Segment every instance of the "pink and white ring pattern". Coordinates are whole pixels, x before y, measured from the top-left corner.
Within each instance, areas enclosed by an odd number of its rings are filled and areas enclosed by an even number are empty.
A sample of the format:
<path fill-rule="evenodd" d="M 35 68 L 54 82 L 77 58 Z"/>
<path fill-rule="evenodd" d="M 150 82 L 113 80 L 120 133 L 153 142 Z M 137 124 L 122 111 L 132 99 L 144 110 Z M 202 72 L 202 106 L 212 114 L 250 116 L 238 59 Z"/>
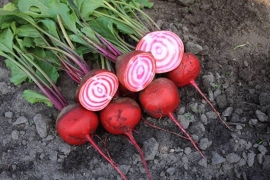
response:
<path fill-rule="evenodd" d="M 138 43 L 136 47 L 136 50 L 141 50 L 147 52 L 151 52 L 152 54 L 156 59 L 156 73 L 163 73 L 168 72 L 176 68 L 180 63 L 182 59 L 184 51 L 184 46 L 182 41 L 179 36 L 174 33 L 170 31 L 155 31 L 150 33 L 149 33 L 142 38 Z"/>
<path fill-rule="evenodd" d="M 80 90 L 79 99 L 81 105 L 85 108 L 92 111 L 97 111 L 101 110 L 107 106 L 115 94 L 118 88 L 119 84 L 117 77 L 112 73 L 104 72 L 106 73 L 100 73 L 94 76 L 87 80 L 81 88 Z"/>

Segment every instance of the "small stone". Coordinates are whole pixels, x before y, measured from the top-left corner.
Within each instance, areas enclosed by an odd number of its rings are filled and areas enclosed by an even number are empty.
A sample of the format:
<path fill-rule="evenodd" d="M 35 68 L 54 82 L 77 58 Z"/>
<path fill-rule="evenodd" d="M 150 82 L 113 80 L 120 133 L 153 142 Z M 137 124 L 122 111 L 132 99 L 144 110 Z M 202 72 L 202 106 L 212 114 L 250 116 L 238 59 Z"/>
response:
<path fill-rule="evenodd" d="M 171 167 L 166 170 L 166 171 L 169 175 L 173 175 L 176 169 L 174 168 L 176 167 Z"/>
<path fill-rule="evenodd" d="M 48 124 L 51 120 L 51 119 L 44 115 L 40 114 L 36 114 L 33 119 L 36 127 L 36 129 L 38 133 L 41 138 L 45 138 L 47 136 L 49 124 Z"/>
<path fill-rule="evenodd" d="M 198 103 L 193 103 L 188 106 L 191 108 L 192 112 L 197 113 L 198 113 Z"/>
<path fill-rule="evenodd" d="M 270 104 L 270 95 L 267 93 L 264 92 L 259 95 L 260 106 L 265 106 Z"/>
<path fill-rule="evenodd" d="M 214 83 L 215 78 L 213 74 L 212 73 L 208 73 L 208 75 L 205 75 L 202 77 L 203 81 L 203 86 L 207 88 L 208 90 L 211 86 L 211 83 Z"/>
<path fill-rule="evenodd" d="M 237 165 L 241 167 L 242 165 L 243 167 L 246 163 L 246 160 L 243 158 L 242 158 L 238 161 Z"/>
<path fill-rule="evenodd" d="M 131 166 L 129 165 L 120 165 L 119 167 L 120 169 L 123 173 L 125 176 L 127 174 Z"/>
<path fill-rule="evenodd" d="M 202 150 L 206 150 L 212 143 L 212 141 L 209 141 L 208 138 L 204 138 L 200 140 L 199 144 L 199 148 Z"/>
<path fill-rule="evenodd" d="M 249 124 L 252 125 L 257 125 L 258 124 L 258 120 L 256 119 L 250 119 Z"/>
<path fill-rule="evenodd" d="M 257 153 L 257 157 L 256 155 L 258 163 L 261 165 L 263 161 L 263 158 L 264 154 L 260 153 L 258 155 Z"/>
<path fill-rule="evenodd" d="M 155 157 L 157 153 L 159 148 L 159 143 L 155 140 L 157 139 L 152 138 L 146 141 L 144 141 L 143 146 L 143 150 L 145 154 L 145 160 L 154 160 Z"/>
<path fill-rule="evenodd" d="M 185 47 L 187 52 L 190 52 L 196 55 L 196 54 L 200 53 L 203 49 L 201 45 L 200 47 L 200 45 L 190 41 L 186 43 L 186 47 Z"/>
<path fill-rule="evenodd" d="M 256 155 L 254 152 L 250 152 L 249 154 L 248 152 L 247 158 L 247 162 L 249 167 L 252 167 L 254 163 L 254 159 Z"/>
<path fill-rule="evenodd" d="M 23 116 L 19 116 L 15 122 L 14 121 L 13 125 L 17 125 L 24 124 L 28 122 L 28 119 L 27 118 Z"/>
<path fill-rule="evenodd" d="M 226 160 L 230 163 L 237 163 L 241 158 L 238 154 L 232 153 L 231 153 L 226 156 Z"/>
<path fill-rule="evenodd" d="M 59 146 L 59 151 L 65 153 L 63 154 L 68 155 L 69 154 L 71 150 L 71 146 L 66 143 L 61 143 Z"/>
<path fill-rule="evenodd" d="M 176 0 L 176 2 L 178 2 L 183 5 L 185 6 L 189 6 L 193 4 L 195 1 L 196 0 Z"/>
<path fill-rule="evenodd" d="M 156 23 L 159 28 L 161 28 L 163 24 L 164 23 L 162 19 L 158 19 Z"/>
<path fill-rule="evenodd" d="M 206 115 L 208 119 L 216 119 L 218 117 L 216 113 L 213 111 L 208 111 L 210 112 L 206 112 Z"/>
<path fill-rule="evenodd" d="M 268 155 L 264 156 L 264 158 L 262 168 L 264 170 L 270 170 L 270 155 Z"/>
<path fill-rule="evenodd" d="M 220 164 L 226 161 L 226 159 L 221 156 L 216 152 L 211 153 L 213 154 L 212 161 L 212 165 L 215 165 Z"/>
<path fill-rule="evenodd" d="M 191 148 L 190 147 L 186 147 L 184 150 L 185 154 L 187 154 L 187 155 L 191 153 Z"/>
<path fill-rule="evenodd" d="M 12 139 L 17 140 L 18 140 L 19 136 L 19 131 L 15 130 L 13 130 L 11 134 Z"/>
<path fill-rule="evenodd" d="M 218 107 L 222 109 L 228 106 L 228 102 L 227 98 L 225 94 L 220 94 L 222 95 L 218 95 L 216 98 L 216 100 Z"/>
<path fill-rule="evenodd" d="M 201 118 L 202 123 L 206 125 L 207 123 L 208 125 L 208 120 L 206 115 L 204 114 L 202 114 L 200 120 Z"/>
<path fill-rule="evenodd" d="M 208 166 L 207 161 L 207 159 L 206 158 L 202 158 L 198 163 L 199 165 L 203 167 L 207 167 Z"/>
<path fill-rule="evenodd" d="M 7 84 L 5 83 L 7 82 L 0 82 L 0 94 L 5 95 L 9 93 L 10 91 L 10 90 Z"/>
<path fill-rule="evenodd" d="M 255 115 L 256 113 L 256 117 L 257 117 L 259 121 L 263 122 L 267 121 L 268 118 L 267 115 L 259 110 L 256 110 Z"/>
<path fill-rule="evenodd" d="M 13 118 L 13 112 L 9 111 L 7 112 L 5 112 L 5 118 L 9 118 L 9 119 Z"/>
<path fill-rule="evenodd" d="M 223 116 L 226 117 L 232 116 L 231 115 L 233 111 L 233 107 L 227 107 L 222 113 Z"/>
<path fill-rule="evenodd" d="M 194 121 L 194 116 L 189 113 L 185 113 L 184 115 L 178 115 L 178 116 L 177 120 L 178 118 L 180 122 L 184 129 L 187 129 L 188 128 L 190 123 Z"/>
<path fill-rule="evenodd" d="M 259 145 L 258 148 L 258 149 L 262 154 L 266 154 L 267 150 L 263 145 Z"/>

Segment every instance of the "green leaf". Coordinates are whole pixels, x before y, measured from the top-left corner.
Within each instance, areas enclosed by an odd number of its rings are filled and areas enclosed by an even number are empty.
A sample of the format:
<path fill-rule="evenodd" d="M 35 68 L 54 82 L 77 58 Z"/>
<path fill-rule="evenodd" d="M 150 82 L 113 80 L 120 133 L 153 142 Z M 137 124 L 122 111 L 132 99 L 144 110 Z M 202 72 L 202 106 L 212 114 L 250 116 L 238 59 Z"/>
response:
<path fill-rule="evenodd" d="M 61 18 L 65 27 L 65 28 L 69 29 L 74 32 L 78 31 L 77 30 L 76 23 L 80 23 L 75 13 L 69 8 L 67 4 L 62 3 L 58 0 L 49 0 L 51 1 L 45 0 L 20 0 L 18 3 L 18 7 L 20 11 L 25 12 L 31 12 L 30 15 L 35 18 L 41 17 L 45 17 L 47 18 L 52 17 L 57 23 L 57 16 L 58 14 Z M 31 11 L 31 7 L 32 9 L 34 8 L 39 10 L 39 13 L 35 13 L 34 11 Z"/>
<path fill-rule="evenodd" d="M 37 65 L 38 63 L 38 65 L 53 82 L 56 83 L 59 76 L 59 73 L 58 73 L 56 68 L 53 66 L 42 60 L 38 60 Z M 49 86 L 49 84 L 42 74 L 37 70 L 36 72 L 38 76 L 39 74 L 40 78 L 42 78 L 44 82 L 46 82 Z"/>
<path fill-rule="evenodd" d="M 88 19 L 89 16 L 92 15 L 95 10 L 102 7 L 105 7 L 105 3 L 104 5 L 103 0 L 76 0 L 75 3 L 77 6 L 81 14 L 82 18 L 87 19 Z"/>
<path fill-rule="evenodd" d="M 89 27 L 86 26 L 82 28 L 81 31 L 82 32 L 90 39 L 95 43 L 97 43 L 95 44 L 99 43 L 99 40 L 96 36 L 94 30 Z"/>
<path fill-rule="evenodd" d="M 23 38 L 23 42 L 22 45 L 27 48 L 32 48 L 30 47 L 34 48 L 35 46 L 35 44 L 33 39 L 28 37 L 24 37 L 26 38 Z"/>
<path fill-rule="evenodd" d="M 45 103 L 47 106 L 52 107 L 53 105 L 51 101 L 45 96 L 34 91 L 30 90 L 26 90 L 22 93 L 22 97 L 26 99 L 26 100 L 32 104 L 40 102 Z"/>
<path fill-rule="evenodd" d="M 13 84 L 18 85 L 25 81 L 28 77 L 26 73 L 19 68 L 13 61 L 7 59 L 6 61 L 5 59 L 5 62 L 6 66 L 10 68 L 11 72 L 11 76 L 10 80 Z"/>
<path fill-rule="evenodd" d="M 8 53 L 12 51 L 13 43 L 13 34 L 9 28 L 4 30 L 0 33 L 0 50 L 4 52 L 8 52 Z"/>
<path fill-rule="evenodd" d="M 96 18 L 96 20 L 89 22 L 89 26 L 95 31 L 111 42 L 115 44 L 119 43 L 118 42 L 117 38 L 114 33 L 113 22 L 114 21 L 110 18 L 106 18 L 108 17 L 101 16 L 101 17 Z"/>
<path fill-rule="evenodd" d="M 35 38 L 40 37 L 40 33 L 37 31 L 35 27 L 34 27 L 30 24 L 26 24 L 24 25 L 23 25 L 19 27 L 17 27 L 17 29 L 16 34 L 21 37 L 30 37 Z"/>
<path fill-rule="evenodd" d="M 8 3 L 5 5 L 4 5 L 2 9 L 5 10 L 10 11 L 14 11 L 18 9 L 16 5 L 13 3 L 10 2 Z"/>
<path fill-rule="evenodd" d="M 57 31 L 57 27 L 54 21 L 49 19 L 43 19 L 45 20 L 40 20 L 40 22 L 42 22 L 45 27 L 44 30 L 45 30 L 52 35 L 58 39 L 59 39 L 58 33 Z"/>
<path fill-rule="evenodd" d="M 150 0 L 135 0 L 135 2 L 139 3 L 143 6 L 142 7 L 148 8 L 152 8 L 154 5 L 154 3 L 149 1 Z"/>

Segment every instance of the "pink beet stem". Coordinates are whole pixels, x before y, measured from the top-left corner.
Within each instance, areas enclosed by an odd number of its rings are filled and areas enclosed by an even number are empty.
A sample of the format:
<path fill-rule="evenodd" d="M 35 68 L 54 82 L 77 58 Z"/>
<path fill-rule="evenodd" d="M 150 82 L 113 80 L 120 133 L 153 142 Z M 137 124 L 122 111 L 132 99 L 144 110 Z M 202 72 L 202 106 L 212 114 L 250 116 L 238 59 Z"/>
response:
<path fill-rule="evenodd" d="M 149 179 L 150 180 L 152 180 L 152 177 L 149 170 L 146 162 L 145 159 L 142 149 L 140 148 L 133 136 L 131 131 L 127 132 L 126 131 L 125 135 L 128 136 L 128 137 L 131 142 L 135 147 L 138 151 L 142 160 L 144 166 Z"/>
<path fill-rule="evenodd" d="M 174 132 L 170 131 L 166 129 L 164 129 L 160 127 L 150 123 L 144 118 L 141 119 L 145 122 L 143 123 L 145 123 L 149 126 L 163 131 L 169 133 L 173 134 L 180 137 L 186 139 L 190 139 L 186 137 Z"/>
<path fill-rule="evenodd" d="M 194 80 L 193 80 L 191 81 L 190 82 L 190 83 L 200 94 L 211 107 L 218 116 L 220 120 L 228 129 L 232 131 L 232 130 L 222 118 L 221 119 L 220 113 L 219 113 L 208 99 L 202 92 Z"/>
<path fill-rule="evenodd" d="M 176 119 L 172 113 L 169 113 L 168 115 L 171 119 L 180 129 L 188 138 L 196 149 L 201 155 L 204 159 L 204 156 L 201 151 L 197 146 L 195 142 L 183 127 L 178 121 L 177 119 L 176 121 Z"/>
<path fill-rule="evenodd" d="M 113 160 L 104 154 L 104 153 L 98 146 L 95 142 L 90 135 L 86 135 L 86 138 L 97 151 L 109 162 L 120 175 L 124 180 L 128 180 L 127 179 L 125 176 L 114 162 Z"/>

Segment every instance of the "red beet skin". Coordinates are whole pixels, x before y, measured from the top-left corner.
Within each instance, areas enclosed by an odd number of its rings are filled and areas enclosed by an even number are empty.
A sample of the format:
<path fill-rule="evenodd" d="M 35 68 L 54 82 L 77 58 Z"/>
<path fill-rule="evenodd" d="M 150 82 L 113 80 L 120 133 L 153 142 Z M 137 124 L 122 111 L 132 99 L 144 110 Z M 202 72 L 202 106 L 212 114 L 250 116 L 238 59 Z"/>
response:
<path fill-rule="evenodd" d="M 195 142 L 188 133 L 174 116 L 173 111 L 177 109 L 177 108 L 180 103 L 180 96 L 177 88 L 173 81 L 170 80 L 166 78 L 159 78 L 157 79 L 156 79 L 148 86 L 142 91 L 140 92 L 139 99 L 143 109 L 151 116 L 156 118 L 160 118 L 166 116 L 170 117 L 170 118 L 188 138 L 201 155 L 203 158 L 204 156 L 197 146 Z"/>
<path fill-rule="evenodd" d="M 73 145 L 81 145 L 86 143 L 87 142 L 86 136 L 94 134 L 98 126 L 98 116 L 93 112 L 87 110 L 78 104 L 74 104 L 76 105 L 70 105 L 65 107 L 58 116 L 57 119 L 56 124 L 56 128 L 59 135 L 66 143 Z"/>
<path fill-rule="evenodd" d="M 109 105 L 104 109 L 100 112 L 100 120 L 102 125 L 109 133 L 117 135 L 124 134 L 125 134 L 130 131 L 138 124 L 141 118 L 142 112 L 141 114 L 141 109 L 137 103 L 133 100 L 129 98 L 116 98 L 118 99 L 113 99 Z"/>
<path fill-rule="evenodd" d="M 183 56 L 182 60 L 179 66 L 175 69 L 167 73 L 166 72 L 166 77 L 174 82 L 177 86 L 178 87 L 182 87 L 189 84 L 197 78 L 200 72 L 200 63 L 197 57 L 194 55 L 190 53 L 184 53 Z"/>
<path fill-rule="evenodd" d="M 153 80 L 151 84 L 147 86 L 147 88 L 142 91 L 139 96 L 139 99 L 141 104 L 143 108 L 147 113 L 153 117 L 158 118 L 168 116 L 168 114 L 175 110 L 179 106 L 180 102 L 180 96 L 177 88 L 175 84 L 170 80 L 166 78 L 159 78 L 154 80 Z"/>
<path fill-rule="evenodd" d="M 149 179 L 152 180 L 152 178 L 146 162 L 144 156 L 142 149 L 140 148 L 132 134 L 132 131 L 134 127 L 138 124 L 140 120 L 142 115 L 140 106 L 132 99 L 123 97 L 121 98 L 113 99 L 108 106 L 101 111 L 100 112 L 100 121 L 102 125 L 109 133 L 117 135 L 126 135 L 138 151 L 142 160 L 142 162 L 144 166 Z"/>
<path fill-rule="evenodd" d="M 182 60 L 179 66 L 175 69 L 165 74 L 165 78 L 166 77 L 174 82 L 177 86 L 177 87 L 181 87 L 191 84 L 200 94 L 211 107 L 218 116 L 220 120 L 228 129 L 232 130 L 222 118 L 220 115 L 220 114 L 213 105 L 203 93 L 198 86 L 195 81 L 195 80 L 198 76 L 200 72 L 200 63 L 198 59 L 194 54 L 190 53 L 184 53 Z"/>

